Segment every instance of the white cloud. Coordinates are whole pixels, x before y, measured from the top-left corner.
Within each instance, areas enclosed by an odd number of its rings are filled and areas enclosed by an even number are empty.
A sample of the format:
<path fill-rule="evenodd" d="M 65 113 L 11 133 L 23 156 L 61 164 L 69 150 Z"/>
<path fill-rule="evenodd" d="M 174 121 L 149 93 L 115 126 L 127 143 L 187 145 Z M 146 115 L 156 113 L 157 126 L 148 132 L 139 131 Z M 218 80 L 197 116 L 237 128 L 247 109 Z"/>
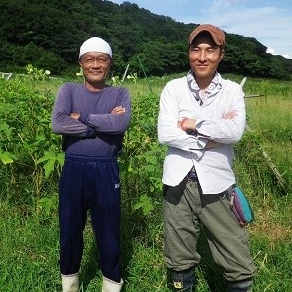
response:
<path fill-rule="evenodd" d="M 275 55 L 275 50 L 272 48 L 268 47 L 266 52 L 271 54 L 274 55 Z"/>
<path fill-rule="evenodd" d="M 273 48 L 273 54 L 281 55 L 287 58 L 292 55 L 291 47 L 292 39 L 291 29 L 292 27 L 292 14 L 285 9 L 273 7 L 245 7 L 244 3 L 249 1 L 239 1 L 233 0 L 228 1 L 218 0 L 213 2 L 204 13 L 192 18 L 189 17 L 183 20 L 183 22 L 190 23 L 212 23 L 220 27 L 228 33 L 238 34 L 247 37 L 253 37 L 255 38 L 264 45 L 269 48 Z"/>

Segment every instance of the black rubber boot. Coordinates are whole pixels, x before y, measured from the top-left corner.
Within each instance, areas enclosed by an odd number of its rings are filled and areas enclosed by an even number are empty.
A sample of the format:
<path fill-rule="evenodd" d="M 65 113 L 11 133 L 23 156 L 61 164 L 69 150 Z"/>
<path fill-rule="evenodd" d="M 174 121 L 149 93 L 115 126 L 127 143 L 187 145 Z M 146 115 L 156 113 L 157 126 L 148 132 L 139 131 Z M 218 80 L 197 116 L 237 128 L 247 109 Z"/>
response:
<path fill-rule="evenodd" d="M 227 292 L 248 292 L 251 287 L 253 282 L 252 281 L 251 279 L 247 279 L 247 280 L 235 282 L 228 282 L 227 287 Z"/>
<path fill-rule="evenodd" d="M 172 290 L 172 291 L 181 292 L 195 292 L 195 273 L 193 268 L 190 269 L 182 271 L 179 271 L 169 270 L 169 285 Z"/>

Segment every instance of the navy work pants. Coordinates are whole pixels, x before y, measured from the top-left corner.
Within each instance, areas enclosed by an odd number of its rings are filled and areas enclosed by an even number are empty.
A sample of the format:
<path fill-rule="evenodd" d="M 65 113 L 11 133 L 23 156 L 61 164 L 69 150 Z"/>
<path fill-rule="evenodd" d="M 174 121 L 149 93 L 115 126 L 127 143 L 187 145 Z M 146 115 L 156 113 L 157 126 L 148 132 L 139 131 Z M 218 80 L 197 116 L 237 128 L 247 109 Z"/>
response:
<path fill-rule="evenodd" d="M 68 275 L 77 273 L 80 268 L 84 245 L 83 238 L 83 233 L 87 218 L 87 211 L 90 210 L 92 224 L 96 239 L 99 252 L 99 263 L 103 276 L 120 283 L 121 278 L 120 255 L 120 224 L 121 220 L 120 201 L 120 186 L 119 171 L 116 158 L 90 157 L 67 155 L 65 161 L 60 181 L 59 190 L 59 212 L 60 234 L 60 267 L 62 275 Z"/>

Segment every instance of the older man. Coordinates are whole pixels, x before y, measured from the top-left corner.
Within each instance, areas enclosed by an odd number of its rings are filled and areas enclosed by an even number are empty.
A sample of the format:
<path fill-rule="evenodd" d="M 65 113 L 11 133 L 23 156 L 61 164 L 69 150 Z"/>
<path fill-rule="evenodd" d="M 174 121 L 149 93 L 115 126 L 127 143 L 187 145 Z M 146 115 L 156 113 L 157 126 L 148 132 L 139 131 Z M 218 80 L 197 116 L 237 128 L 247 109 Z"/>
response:
<path fill-rule="evenodd" d="M 77 292 L 79 288 L 79 273 L 83 249 L 83 232 L 86 222 L 88 209 L 90 210 L 91 220 L 98 247 L 100 266 L 103 277 L 102 292 L 120 292 L 123 282 L 121 275 L 120 256 L 120 182 L 117 158 L 122 149 L 122 140 L 130 121 L 131 111 L 131 102 L 128 90 L 124 88 L 108 86 L 106 82 L 112 62 L 112 51 L 110 45 L 104 40 L 98 37 L 92 37 L 84 42 L 80 48 L 79 63 L 82 68 L 84 77 L 84 83 L 65 83 L 59 88 L 52 113 L 52 132 L 63 135 L 63 149 L 65 153 L 65 161 L 60 181 L 59 190 L 60 247 L 60 264 L 63 292 Z"/>

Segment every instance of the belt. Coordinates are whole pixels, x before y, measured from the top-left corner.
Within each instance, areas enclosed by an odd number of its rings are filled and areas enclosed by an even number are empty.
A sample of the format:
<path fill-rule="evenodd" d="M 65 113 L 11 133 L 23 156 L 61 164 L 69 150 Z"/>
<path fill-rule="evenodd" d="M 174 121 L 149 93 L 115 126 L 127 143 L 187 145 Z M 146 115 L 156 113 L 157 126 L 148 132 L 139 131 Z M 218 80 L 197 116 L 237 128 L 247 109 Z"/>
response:
<path fill-rule="evenodd" d="M 192 169 L 192 170 L 188 172 L 187 176 L 188 180 L 193 182 L 198 181 L 198 179 L 196 171 Z"/>

